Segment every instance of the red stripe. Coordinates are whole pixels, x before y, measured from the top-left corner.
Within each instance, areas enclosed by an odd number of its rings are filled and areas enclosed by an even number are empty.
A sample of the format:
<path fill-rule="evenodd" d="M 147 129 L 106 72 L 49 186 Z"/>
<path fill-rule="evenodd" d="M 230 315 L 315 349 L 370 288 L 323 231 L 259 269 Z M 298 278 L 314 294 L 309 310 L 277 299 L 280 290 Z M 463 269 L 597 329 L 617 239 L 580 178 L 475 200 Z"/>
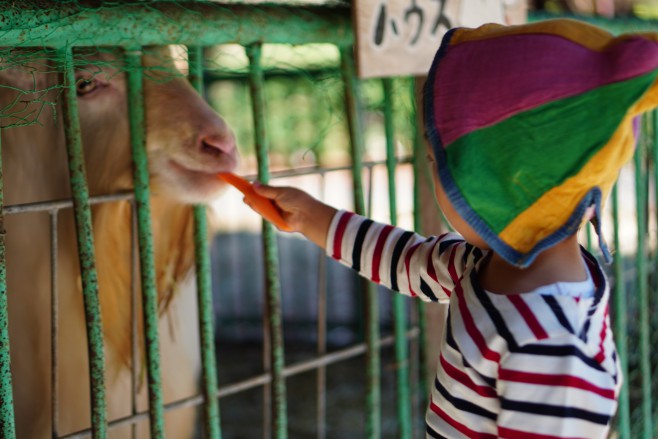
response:
<path fill-rule="evenodd" d="M 427 263 L 427 272 L 430 277 L 436 282 L 438 283 L 438 278 L 435 271 L 433 261 L 434 251 L 436 247 L 436 246 L 439 242 L 438 238 L 433 245 L 431 249 L 428 254 Z"/>
<path fill-rule="evenodd" d="M 581 378 L 574 376 L 562 374 L 558 375 L 550 374 L 544 374 L 518 371 L 506 369 L 500 369 L 498 379 L 506 381 L 542 385 L 575 388 L 591 392 L 608 399 L 615 400 L 614 390 L 600 387 L 593 384 Z"/>
<path fill-rule="evenodd" d="M 456 272 L 456 269 L 454 263 L 455 256 L 456 250 L 456 246 L 452 246 L 451 253 L 449 259 L 448 266 L 448 270 L 452 280 L 455 286 L 457 286 L 458 285 L 460 280 Z"/>
<path fill-rule="evenodd" d="M 474 439 L 497 439 L 496 435 L 489 434 L 487 433 L 483 433 L 472 430 L 466 426 L 452 418 L 438 406 L 432 401 L 430 405 L 431 410 L 439 416 L 446 422 L 454 428 L 469 438 Z"/>
<path fill-rule="evenodd" d="M 548 335 L 540 323 L 536 318 L 534 314 L 528 306 L 524 299 L 519 295 L 507 295 L 507 297 L 512 303 L 519 312 L 524 320 L 535 336 L 536 338 L 540 340 L 548 338 Z"/>
<path fill-rule="evenodd" d="M 351 217 L 355 214 L 351 212 L 344 212 L 340 219 L 335 232 L 333 246 L 333 258 L 339 260 L 341 259 L 342 253 L 342 242 L 345 231 L 348 223 Z"/>
<path fill-rule="evenodd" d="M 422 243 L 422 242 L 414 245 L 410 248 L 405 256 L 405 266 L 407 274 L 407 278 L 409 287 L 409 291 L 412 297 L 418 296 L 417 295 L 413 289 L 412 284 L 410 277 L 410 261 L 413 254 L 418 248 Z"/>
<path fill-rule="evenodd" d="M 443 369 L 449 377 L 459 382 L 480 395 L 484 397 L 497 397 L 497 393 L 493 388 L 476 384 L 466 373 L 458 369 L 447 361 L 441 353 L 440 358 L 440 362 Z"/>
<path fill-rule="evenodd" d="M 375 248 L 373 256 L 372 270 L 371 280 L 379 284 L 380 280 L 379 272 L 381 257 L 386 239 L 394 227 L 386 224 L 379 235 Z"/>
<path fill-rule="evenodd" d="M 599 345 L 600 349 L 596 356 L 594 358 L 600 365 L 605 359 L 605 352 L 604 343 L 607 329 L 608 315 L 609 311 L 609 307 L 607 304 L 605 309 L 604 314 L 603 324 L 600 333 L 600 341 Z"/>
<path fill-rule="evenodd" d="M 464 300 L 463 290 L 459 281 L 455 285 L 455 290 L 458 300 L 458 304 L 462 319 L 466 330 L 484 358 L 498 363 L 501 357 L 499 353 L 492 350 L 488 347 L 485 340 L 474 322 L 473 318 Z"/>
<path fill-rule="evenodd" d="M 567 437 L 557 436 L 534 433 L 506 428 L 504 427 L 498 426 L 498 437 L 502 439 L 585 439 L 587 438 Z"/>

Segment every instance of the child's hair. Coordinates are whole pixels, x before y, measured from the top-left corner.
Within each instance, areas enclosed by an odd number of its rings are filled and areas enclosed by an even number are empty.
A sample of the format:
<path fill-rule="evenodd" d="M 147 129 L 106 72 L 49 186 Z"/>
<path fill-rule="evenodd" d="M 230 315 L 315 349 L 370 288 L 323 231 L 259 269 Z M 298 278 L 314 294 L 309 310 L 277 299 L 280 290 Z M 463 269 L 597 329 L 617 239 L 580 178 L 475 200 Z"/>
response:
<path fill-rule="evenodd" d="M 601 207 L 618 175 L 620 167 L 632 157 L 639 129 L 639 115 L 658 105 L 658 34 L 641 34 L 616 37 L 594 26 L 573 20 L 561 19 L 509 27 L 491 24 L 475 29 L 456 28 L 446 34 L 432 64 L 424 92 L 425 122 L 428 138 L 435 154 L 438 174 L 446 194 L 458 213 L 495 252 L 512 264 L 523 267 L 529 265 L 539 253 L 576 232 L 589 208 L 594 207 L 593 220 L 604 255 L 609 259 L 609 253 L 601 237 L 600 225 Z"/>

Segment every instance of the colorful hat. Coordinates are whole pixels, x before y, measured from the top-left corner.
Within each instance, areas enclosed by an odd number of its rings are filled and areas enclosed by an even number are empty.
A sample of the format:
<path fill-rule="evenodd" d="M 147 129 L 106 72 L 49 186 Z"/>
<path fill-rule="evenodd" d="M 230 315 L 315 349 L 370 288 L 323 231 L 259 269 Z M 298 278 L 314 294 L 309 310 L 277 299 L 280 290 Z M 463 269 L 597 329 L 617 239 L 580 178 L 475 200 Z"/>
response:
<path fill-rule="evenodd" d="M 658 105 L 658 34 L 635 34 L 616 37 L 594 26 L 574 20 L 558 19 L 517 26 L 486 25 L 476 29 L 455 28 L 446 34 L 432 64 L 424 92 L 426 132 L 434 150 L 441 183 L 457 212 L 500 255 L 513 265 L 528 266 L 539 253 L 577 231 L 588 211 L 594 210 L 594 223 L 600 236 L 599 218 L 601 207 L 617 177 L 621 166 L 632 157 L 638 133 L 638 115 Z M 610 256 L 604 243 L 600 241 L 606 260 Z"/>

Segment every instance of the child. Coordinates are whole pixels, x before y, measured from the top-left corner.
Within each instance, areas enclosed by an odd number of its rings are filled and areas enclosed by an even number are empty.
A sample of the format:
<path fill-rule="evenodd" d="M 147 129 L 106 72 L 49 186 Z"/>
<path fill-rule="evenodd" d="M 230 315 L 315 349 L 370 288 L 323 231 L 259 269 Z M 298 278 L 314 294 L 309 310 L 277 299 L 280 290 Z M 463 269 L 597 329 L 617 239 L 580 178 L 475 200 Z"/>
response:
<path fill-rule="evenodd" d="M 652 36 L 629 35 L 616 38 L 597 28 L 571 20 L 555 20 L 513 27 L 487 25 L 477 29 L 454 29 L 444 37 L 425 84 L 424 109 L 436 197 L 443 212 L 457 232 L 428 238 L 327 206 L 299 189 L 256 185 L 256 191 L 277 204 L 288 225 L 364 276 L 399 292 L 428 301 L 449 301 L 449 311 L 426 419 L 428 438 L 606 438 L 616 407 L 621 378 L 608 313 L 609 285 L 595 258 L 577 244 L 576 231 L 590 219 L 601 237 L 599 222 L 601 206 L 621 167 L 632 156 L 636 137 L 636 115 L 657 105 L 658 45 Z M 610 256 L 601 238 L 600 245 L 606 258 Z"/>

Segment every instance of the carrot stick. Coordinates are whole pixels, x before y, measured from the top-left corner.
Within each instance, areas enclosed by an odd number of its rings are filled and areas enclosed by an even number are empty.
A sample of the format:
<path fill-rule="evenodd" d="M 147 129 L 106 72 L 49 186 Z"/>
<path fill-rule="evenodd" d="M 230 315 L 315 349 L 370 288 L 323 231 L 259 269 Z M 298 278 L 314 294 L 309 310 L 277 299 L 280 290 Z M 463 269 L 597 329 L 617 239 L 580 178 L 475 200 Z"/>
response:
<path fill-rule="evenodd" d="M 271 200 L 256 193 L 249 181 L 232 173 L 226 172 L 217 174 L 217 177 L 223 180 L 233 186 L 244 194 L 245 198 L 250 201 L 254 209 L 266 219 L 271 222 L 283 231 L 291 231 L 291 229 L 282 217 L 280 212 Z"/>

